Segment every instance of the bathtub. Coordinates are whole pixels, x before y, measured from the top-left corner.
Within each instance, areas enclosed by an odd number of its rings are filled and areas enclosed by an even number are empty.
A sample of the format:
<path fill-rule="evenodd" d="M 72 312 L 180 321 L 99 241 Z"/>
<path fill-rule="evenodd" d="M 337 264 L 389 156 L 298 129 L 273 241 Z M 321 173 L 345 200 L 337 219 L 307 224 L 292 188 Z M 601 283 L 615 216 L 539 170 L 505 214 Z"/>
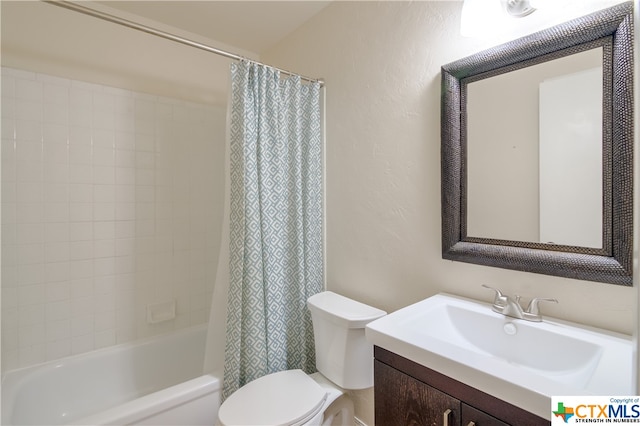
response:
<path fill-rule="evenodd" d="M 215 425 L 220 399 L 220 381 L 216 376 L 202 374 L 207 326 L 202 325 L 140 341 L 119 345 L 26 368 L 7 372 L 2 380 L 2 425 L 131 425 Z"/>

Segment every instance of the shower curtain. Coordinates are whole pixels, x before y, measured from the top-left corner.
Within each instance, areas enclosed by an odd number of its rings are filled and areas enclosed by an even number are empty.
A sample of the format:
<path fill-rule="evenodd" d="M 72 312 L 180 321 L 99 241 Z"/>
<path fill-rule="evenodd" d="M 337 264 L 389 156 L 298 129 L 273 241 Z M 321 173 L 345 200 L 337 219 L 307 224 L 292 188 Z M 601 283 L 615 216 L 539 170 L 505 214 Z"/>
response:
<path fill-rule="evenodd" d="M 223 395 L 224 399 L 245 383 L 269 373 L 296 368 L 309 372 L 315 371 L 315 356 L 312 324 L 306 302 L 308 297 L 323 289 L 322 143 L 320 119 L 320 83 L 302 84 L 300 77 L 281 78 L 278 70 L 246 61 L 242 61 L 231 66 L 230 143 L 230 213 L 229 278 Z"/>

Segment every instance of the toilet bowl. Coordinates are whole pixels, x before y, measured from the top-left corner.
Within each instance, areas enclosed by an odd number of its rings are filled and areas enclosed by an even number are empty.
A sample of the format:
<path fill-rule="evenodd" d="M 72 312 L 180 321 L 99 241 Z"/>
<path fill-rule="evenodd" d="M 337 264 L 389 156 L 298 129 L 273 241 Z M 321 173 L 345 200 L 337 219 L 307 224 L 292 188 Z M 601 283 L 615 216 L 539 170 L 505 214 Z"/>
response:
<path fill-rule="evenodd" d="M 226 426 L 253 425 L 314 425 L 321 426 L 354 424 L 353 403 L 345 393 L 346 389 L 364 389 L 373 386 L 373 347 L 365 339 L 364 329 L 367 323 L 383 316 L 386 312 L 328 291 L 310 297 L 307 302 L 312 317 L 316 355 L 316 367 L 319 372 L 308 375 L 301 370 L 288 370 L 266 375 L 247 384 L 228 397 L 219 409 L 219 423 Z"/>

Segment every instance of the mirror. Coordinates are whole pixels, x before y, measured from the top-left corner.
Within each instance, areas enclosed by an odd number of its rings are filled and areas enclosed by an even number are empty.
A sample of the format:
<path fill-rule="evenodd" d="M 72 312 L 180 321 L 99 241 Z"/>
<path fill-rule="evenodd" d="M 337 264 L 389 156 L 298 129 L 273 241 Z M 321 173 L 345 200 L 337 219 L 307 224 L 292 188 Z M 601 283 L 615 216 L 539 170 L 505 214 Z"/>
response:
<path fill-rule="evenodd" d="M 469 236 L 521 241 L 529 241 L 602 248 L 602 72 L 603 48 L 599 47 L 491 77 L 467 83 L 467 232 Z"/>
<path fill-rule="evenodd" d="M 443 258 L 453 260 L 578 279 L 626 285 L 632 285 L 632 196 L 633 92 L 632 3 L 627 2 L 453 62 L 442 67 L 442 194 Z"/>

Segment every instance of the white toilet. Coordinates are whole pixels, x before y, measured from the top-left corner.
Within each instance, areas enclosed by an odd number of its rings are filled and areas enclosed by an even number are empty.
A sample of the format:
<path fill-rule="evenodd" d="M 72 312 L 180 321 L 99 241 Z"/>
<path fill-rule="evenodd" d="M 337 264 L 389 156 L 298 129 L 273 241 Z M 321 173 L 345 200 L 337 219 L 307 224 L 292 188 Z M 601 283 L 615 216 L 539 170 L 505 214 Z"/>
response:
<path fill-rule="evenodd" d="M 306 301 L 312 316 L 315 344 L 317 373 L 309 375 L 300 370 L 289 370 L 267 375 L 248 383 L 226 399 L 219 409 L 219 423 L 230 426 L 252 425 L 352 425 L 354 421 L 353 404 L 342 389 L 365 389 L 373 386 L 373 347 L 365 338 L 365 324 L 386 315 L 386 312 L 326 290 L 311 297 Z"/>

